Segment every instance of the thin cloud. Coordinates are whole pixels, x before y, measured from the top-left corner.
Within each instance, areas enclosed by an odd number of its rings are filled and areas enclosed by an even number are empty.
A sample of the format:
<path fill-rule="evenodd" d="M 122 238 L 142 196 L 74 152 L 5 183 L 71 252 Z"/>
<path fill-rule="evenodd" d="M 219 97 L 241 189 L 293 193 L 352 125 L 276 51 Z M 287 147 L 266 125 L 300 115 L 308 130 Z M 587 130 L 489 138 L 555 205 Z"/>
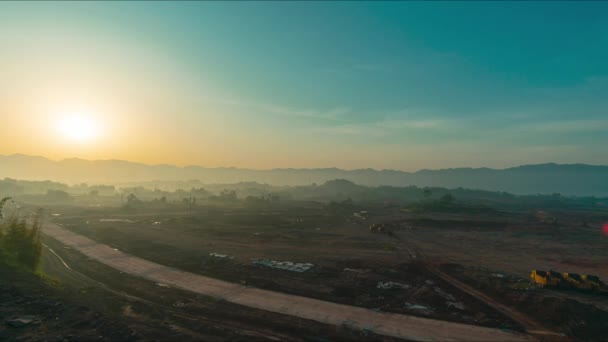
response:
<path fill-rule="evenodd" d="M 310 118 L 321 119 L 333 121 L 344 121 L 347 116 L 351 113 L 351 109 L 347 107 L 337 107 L 326 110 L 313 109 L 307 108 L 307 109 L 271 104 L 262 104 L 232 99 L 214 99 L 213 102 L 222 105 L 236 107 L 249 111 L 253 111 L 280 116 Z"/>
<path fill-rule="evenodd" d="M 391 119 L 387 120 L 384 120 L 376 123 L 377 126 L 392 129 L 428 129 L 444 127 L 447 123 L 447 120 L 437 119 Z"/>
<path fill-rule="evenodd" d="M 542 132 L 569 133 L 567 132 L 584 132 L 603 131 L 608 130 L 608 120 L 599 119 L 601 120 L 578 120 L 558 121 L 530 124 L 523 126 L 519 126 L 518 129 L 530 130 Z"/>
<path fill-rule="evenodd" d="M 389 119 L 379 121 L 363 123 L 352 123 L 333 126 L 316 127 L 315 131 L 337 135 L 355 135 L 371 137 L 381 137 L 395 135 L 406 130 L 432 130 L 447 127 L 448 124 L 446 120 L 432 119 Z"/>
<path fill-rule="evenodd" d="M 261 110 L 273 114 L 286 116 L 312 118 L 332 120 L 339 120 L 343 119 L 346 115 L 350 113 L 350 109 L 346 107 L 339 107 L 324 111 L 312 109 L 299 109 L 295 108 L 272 105 L 262 105 L 257 107 Z"/>

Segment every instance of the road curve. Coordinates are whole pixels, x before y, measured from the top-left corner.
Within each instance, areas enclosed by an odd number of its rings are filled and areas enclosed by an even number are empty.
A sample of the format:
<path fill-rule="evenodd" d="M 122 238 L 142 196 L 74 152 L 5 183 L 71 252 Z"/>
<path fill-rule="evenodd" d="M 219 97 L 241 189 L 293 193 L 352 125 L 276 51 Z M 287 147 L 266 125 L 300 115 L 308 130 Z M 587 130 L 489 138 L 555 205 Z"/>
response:
<path fill-rule="evenodd" d="M 334 325 L 345 325 L 360 329 L 367 329 L 378 334 L 410 340 L 427 341 L 527 341 L 534 340 L 532 336 L 502 330 L 391 313 L 380 312 L 368 309 L 340 304 L 304 297 L 248 287 L 175 269 L 132 256 L 80 235 L 76 234 L 54 224 L 48 223 L 42 228 L 45 234 L 91 258 L 122 272 L 142 277 L 149 280 L 204 295 L 222 299 L 232 303 L 254 308 Z"/>

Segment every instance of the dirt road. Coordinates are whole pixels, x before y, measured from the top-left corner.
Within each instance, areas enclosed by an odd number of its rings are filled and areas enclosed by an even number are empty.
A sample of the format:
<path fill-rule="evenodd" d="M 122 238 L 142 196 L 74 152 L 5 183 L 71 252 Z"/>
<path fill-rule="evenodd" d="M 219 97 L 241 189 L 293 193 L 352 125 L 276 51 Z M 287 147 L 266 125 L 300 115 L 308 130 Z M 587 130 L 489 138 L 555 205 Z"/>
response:
<path fill-rule="evenodd" d="M 563 335 L 549 330 L 528 316 L 508 306 L 501 303 L 493 298 L 454 278 L 442 271 L 439 267 L 438 263 L 434 261 L 423 253 L 421 249 L 413 243 L 412 235 L 407 232 L 400 232 L 402 236 L 393 235 L 407 250 L 410 255 L 416 255 L 421 263 L 432 273 L 439 278 L 442 279 L 456 288 L 485 303 L 497 311 L 522 325 L 528 333 L 541 337 L 547 336 L 551 336 L 557 340 L 565 339 Z"/>
<path fill-rule="evenodd" d="M 248 287 L 182 271 L 132 256 L 77 234 L 71 232 L 54 224 L 45 224 L 44 229 L 45 234 L 93 259 L 120 271 L 145 278 L 154 282 L 165 284 L 204 295 L 223 299 L 231 303 L 334 325 L 347 325 L 355 328 L 368 330 L 378 334 L 411 340 L 438 341 L 525 341 L 534 340 L 531 336 L 502 330 L 390 313 L 381 312 L 309 298 Z"/>
<path fill-rule="evenodd" d="M 444 280 L 460 290 L 472 296 L 485 303 L 506 316 L 523 325 L 528 333 L 536 335 L 548 335 L 558 337 L 564 337 L 563 335 L 548 330 L 534 320 L 518 311 L 500 303 L 496 300 L 464 283 L 457 280 L 443 272 L 435 265 L 431 265 L 426 268 L 436 276 Z"/>

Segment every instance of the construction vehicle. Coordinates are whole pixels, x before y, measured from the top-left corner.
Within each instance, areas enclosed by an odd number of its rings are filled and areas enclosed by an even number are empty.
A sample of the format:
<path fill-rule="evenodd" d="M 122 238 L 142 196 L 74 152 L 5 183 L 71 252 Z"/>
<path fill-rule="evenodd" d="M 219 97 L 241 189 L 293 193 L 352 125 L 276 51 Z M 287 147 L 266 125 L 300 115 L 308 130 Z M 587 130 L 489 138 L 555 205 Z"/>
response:
<path fill-rule="evenodd" d="M 589 283 L 584 280 L 581 276 L 581 275 L 573 273 L 563 272 L 562 275 L 563 279 L 571 284 L 573 288 L 588 290 L 592 290 L 592 284 Z"/>
<path fill-rule="evenodd" d="M 596 289 L 600 289 L 601 288 L 603 283 L 601 281 L 599 278 L 599 277 L 592 275 L 581 275 L 581 278 L 586 282 L 592 285 L 592 287 Z"/>
<path fill-rule="evenodd" d="M 530 276 L 532 281 L 541 287 L 550 287 L 566 289 L 575 289 L 591 291 L 608 292 L 608 288 L 597 276 L 591 275 L 581 275 L 574 273 L 565 272 L 561 273 L 553 271 L 532 270 Z"/>
<path fill-rule="evenodd" d="M 560 273 L 552 271 L 532 270 L 531 274 L 531 278 L 533 282 L 534 282 L 542 287 L 548 286 L 551 287 L 558 287 L 562 281 L 562 277 Z"/>

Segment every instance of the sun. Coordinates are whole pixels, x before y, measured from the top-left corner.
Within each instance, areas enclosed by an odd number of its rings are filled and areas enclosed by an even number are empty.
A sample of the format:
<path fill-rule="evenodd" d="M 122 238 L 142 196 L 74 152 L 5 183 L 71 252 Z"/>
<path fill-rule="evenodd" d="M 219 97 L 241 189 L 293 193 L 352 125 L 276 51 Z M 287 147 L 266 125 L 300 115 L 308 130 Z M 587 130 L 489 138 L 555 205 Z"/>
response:
<path fill-rule="evenodd" d="M 57 127 L 58 133 L 63 137 L 73 142 L 84 143 L 94 140 L 99 134 L 100 127 L 98 123 L 90 116 L 82 114 L 66 114 L 58 120 Z"/>

